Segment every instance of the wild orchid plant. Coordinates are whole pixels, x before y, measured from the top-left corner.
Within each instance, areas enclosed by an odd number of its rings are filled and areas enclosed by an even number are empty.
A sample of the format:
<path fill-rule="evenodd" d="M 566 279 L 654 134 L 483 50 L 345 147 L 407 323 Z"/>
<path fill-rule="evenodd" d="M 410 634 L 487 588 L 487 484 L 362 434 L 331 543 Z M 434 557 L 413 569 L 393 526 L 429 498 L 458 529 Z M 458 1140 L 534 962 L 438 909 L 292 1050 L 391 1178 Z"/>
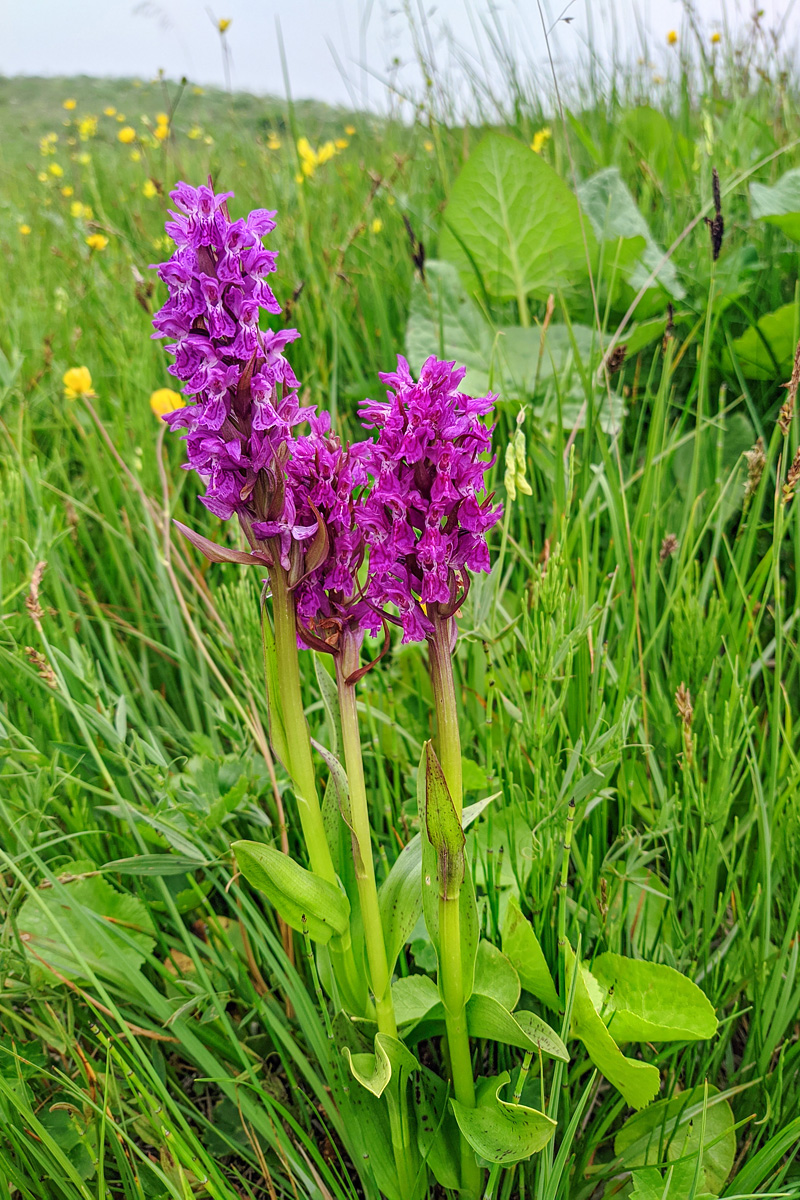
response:
<path fill-rule="evenodd" d="M 526 1159 L 549 1144 L 556 1128 L 559 1080 L 569 1057 L 562 1038 L 579 1038 L 593 1063 L 636 1109 L 652 1101 L 660 1082 L 655 1065 L 623 1056 L 618 1042 L 708 1037 L 717 1026 L 713 1011 L 698 988 L 669 968 L 601 954 L 590 973 L 565 940 L 564 913 L 573 809 L 567 815 L 559 910 L 559 988 L 554 981 L 533 928 L 513 896 L 504 907 L 502 951 L 484 940 L 464 832 L 489 801 L 464 810 L 457 693 L 453 669 L 459 611 L 469 591 L 471 574 L 491 570 L 487 535 L 503 513 L 485 487 L 492 463 L 490 418 L 495 396 L 474 399 L 459 391 L 465 370 L 430 357 L 415 380 L 404 358 L 381 381 L 389 388 L 387 402 L 363 402 L 361 420 L 378 437 L 347 447 L 332 430 L 329 415 L 299 404 L 297 380 L 283 352 L 299 333 L 260 329 L 260 312 L 280 312 L 266 278 L 275 271 L 276 254 L 263 248 L 262 237 L 275 228 L 275 214 L 261 209 L 232 221 L 225 195 L 180 183 L 172 195 L 178 210 L 166 227 L 177 250 L 158 270 L 170 296 L 154 320 L 157 337 L 170 337 L 171 367 L 191 403 L 164 418 L 172 429 L 184 429 L 188 463 L 204 483 L 203 505 L 223 520 L 237 519 L 249 549 L 228 549 L 181 525 L 183 533 L 212 561 L 255 565 L 266 572 L 263 624 L 272 745 L 291 782 L 310 870 L 269 845 L 240 841 L 233 846 L 240 872 L 267 895 L 284 921 L 317 945 L 311 968 L 322 981 L 335 1014 L 329 1030 L 359 1087 L 354 1095 L 336 1071 L 331 1077 L 366 1189 L 399 1200 L 427 1195 L 432 1180 L 467 1197 L 480 1196 L 487 1164 L 492 1189 L 501 1166 Z M 402 627 L 402 641 L 426 643 L 435 711 L 436 744 L 425 743 L 418 776 L 420 831 L 405 847 L 378 887 L 355 690 L 371 664 L 360 662 L 365 633 L 388 636 L 391 623 Z M 333 656 L 335 678 L 317 671 L 335 747 L 318 747 L 330 775 L 325 802 L 320 804 L 311 740 L 302 703 L 299 647 Z M 510 1099 L 500 1099 L 509 1073 L 475 1081 L 476 1039 L 516 1048 L 524 1054 Z M 398 959 L 421 915 L 437 956 L 437 981 L 422 973 L 396 975 Z M 549 1105 L 522 1104 L 522 1089 L 535 1054 L 544 1098 L 544 1054 L 555 1060 Z M 559 1036 L 530 1005 L 536 1000 L 562 1021 Z M 414 1051 L 444 1033 L 441 1056 Z M 672 1020 L 676 995 L 683 1020 Z M 517 1008 L 523 985 L 530 1001 Z"/>

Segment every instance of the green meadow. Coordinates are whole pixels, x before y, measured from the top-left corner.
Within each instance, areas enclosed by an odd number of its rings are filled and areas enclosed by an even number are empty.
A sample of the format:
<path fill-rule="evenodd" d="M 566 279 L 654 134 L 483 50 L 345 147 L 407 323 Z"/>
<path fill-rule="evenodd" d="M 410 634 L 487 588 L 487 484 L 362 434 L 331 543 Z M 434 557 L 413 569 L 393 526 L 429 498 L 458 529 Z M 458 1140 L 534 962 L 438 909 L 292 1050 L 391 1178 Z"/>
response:
<path fill-rule="evenodd" d="M 798 651 L 800 242 L 800 90 L 790 55 L 755 29 L 740 39 L 659 47 L 647 61 L 537 94 L 503 45 L 494 47 L 508 89 L 498 96 L 475 75 L 468 121 L 435 77 L 415 97 L 413 121 L 197 88 L 189 81 L 0 79 L 0 446 L 0 1181 L 11 1200 L 369 1200 L 480 1195 L 505 1200 L 679 1200 L 706 1197 L 800 1196 L 800 655 Z M 232 842 L 263 841 L 308 866 L 289 773 L 270 744 L 258 568 L 208 562 L 172 525 L 176 519 L 228 550 L 241 546 L 239 529 L 210 515 L 152 394 L 177 386 L 150 321 L 167 293 L 150 267 L 172 252 L 163 229 L 173 185 L 211 180 L 236 218 L 259 206 L 277 210 L 276 328 L 295 325 L 303 336 L 287 349 L 304 402 L 328 409 L 343 439 L 361 438 L 357 402 L 384 397 L 379 377 L 404 353 L 416 372 L 430 354 L 466 365 L 469 395 L 497 394 L 489 487 L 505 511 L 489 537 L 492 573 L 476 576 L 460 611 L 454 669 L 466 809 L 477 805 L 463 845 L 484 959 L 498 957 L 519 1012 L 553 1026 L 569 1062 L 474 1018 L 470 1042 L 475 1079 L 511 1078 L 502 1115 L 524 1141 L 529 1111 L 548 1114 L 549 1143 L 492 1158 L 488 1140 L 478 1150 L 479 1192 L 458 1173 L 459 1132 L 448 1104 L 448 1049 L 432 1014 L 410 1036 L 418 1071 L 439 1081 L 416 1105 L 416 1191 L 402 1194 L 374 1094 L 349 1072 L 342 1041 L 358 1037 L 309 938 L 238 872 Z M 435 731 L 426 649 L 390 633 L 390 647 L 356 692 L 378 887 L 420 830 L 421 751 Z M 326 656 L 300 651 L 304 709 L 314 742 L 337 753 Z M 398 997 L 436 976 L 437 948 L 422 918 L 405 930 L 393 973 Z M 331 758 L 314 751 L 319 788 L 327 783 Z M 648 1071 L 655 1090 L 643 1098 L 632 1081 Z M 364 662 L 383 652 L 383 636 L 365 643 Z"/>

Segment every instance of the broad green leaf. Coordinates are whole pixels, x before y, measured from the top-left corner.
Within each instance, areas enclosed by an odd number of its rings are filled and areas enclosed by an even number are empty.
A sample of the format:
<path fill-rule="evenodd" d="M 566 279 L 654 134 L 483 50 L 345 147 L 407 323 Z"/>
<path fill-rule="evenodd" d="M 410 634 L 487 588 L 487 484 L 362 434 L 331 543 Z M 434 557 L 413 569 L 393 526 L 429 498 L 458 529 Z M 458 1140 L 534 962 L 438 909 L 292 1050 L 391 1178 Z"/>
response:
<path fill-rule="evenodd" d="M 797 330 L 800 323 L 800 315 L 795 304 L 790 303 L 762 316 L 755 327 L 751 327 L 733 342 L 733 350 L 742 372 L 749 378 L 780 382 L 789 378 L 791 372 L 797 339 Z M 733 365 L 727 352 L 724 357 L 729 368 Z"/>
<path fill-rule="evenodd" d="M 610 1033 L 617 1043 L 632 1041 L 679 1041 L 698 1040 L 713 1037 L 718 1025 L 712 1004 L 697 985 L 669 966 L 627 958 L 613 953 L 604 953 L 594 960 L 591 973 L 601 986 L 601 1011 Z"/>
<path fill-rule="evenodd" d="M 420 884 L 420 877 L 422 861 L 422 840 L 418 833 L 408 843 L 395 861 L 379 892 L 379 901 L 389 969 L 393 970 L 400 951 L 408 940 L 422 912 L 422 890 Z M 499 792 L 463 809 L 462 828 L 467 830 Z"/>
<path fill-rule="evenodd" d="M 425 766 L 425 791 L 424 820 L 427 837 L 436 856 L 436 869 L 439 898 L 443 900 L 456 900 L 464 877 L 465 868 L 464 851 L 464 833 L 441 767 L 431 742 L 427 741 L 423 749 L 423 758 Z"/>
<path fill-rule="evenodd" d="M 101 875 L 77 878 L 53 888 L 41 889 L 23 901 L 16 918 L 17 927 L 33 972 L 37 975 L 49 966 L 62 975 L 86 979 L 91 972 L 117 983 L 123 983 L 139 970 L 146 955 L 152 950 L 154 930 L 152 919 L 144 903 L 135 896 L 119 892 Z M 62 873 L 77 876 L 96 869 L 92 862 L 82 860 L 62 865 Z M 67 939 L 75 946 L 74 954 L 67 944 Z"/>
<path fill-rule="evenodd" d="M 751 205 L 753 217 L 775 226 L 793 241 L 800 242 L 800 168 L 793 168 L 784 173 L 773 186 L 752 182 L 750 186 Z"/>
<path fill-rule="evenodd" d="M 356 1080 L 376 1097 L 380 1097 L 388 1084 L 391 1077 L 391 1067 L 388 1058 L 385 1054 L 371 1053 L 352 1053 L 348 1047 L 344 1047 L 342 1053 L 347 1060 L 351 1073 Z"/>
<path fill-rule="evenodd" d="M 399 978 L 392 984 L 392 994 L 397 1024 L 401 1027 L 424 1020 L 440 1003 L 439 993 L 435 982 L 427 975 L 417 974 Z"/>
<path fill-rule="evenodd" d="M 512 895 L 509 899 L 502 931 L 502 944 L 504 953 L 516 968 L 522 986 L 554 1011 L 559 1011 L 559 1002 L 554 983 L 538 940 L 531 924 L 523 915 L 516 897 Z"/>
<path fill-rule="evenodd" d="M 589 991 L 584 971 L 579 967 L 576 974 L 576 961 L 571 945 L 566 945 L 567 973 L 566 983 L 567 993 L 571 990 L 573 975 L 575 975 L 575 988 L 571 1024 L 571 1035 L 582 1041 L 592 1062 L 611 1084 L 617 1088 L 631 1107 L 638 1109 L 645 1107 L 657 1094 L 660 1084 L 659 1070 L 653 1065 L 625 1057 L 617 1046 L 597 1012 Z"/>
<path fill-rule="evenodd" d="M 339 888 L 304 869 L 287 855 L 266 844 L 248 841 L 237 841 L 232 846 L 240 871 L 250 884 L 266 894 L 282 918 L 295 930 L 303 931 L 303 915 L 312 940 L 326 944 L 334 935 L 340 936 L 348 929 L 350 906 L 346 896 Z"/>
<path fill-rule="evenodd" d="M 409 1096 L 415 1108 L 418 1147 L 421 1154 L 439 1184 L 443 1187 L 457 1190 L 460 1185 L 460 1140 L 458 1128 L 448 1101 L 450 1090 L 448 1084 L 428 1068 L 422 1067 Z"/>
<path fill-rule="evenodd" d="M 511 1013 L 515 1009 L 521 991 L 519 975 L 509 959 L 486 939 L 482 939 L 479 944 L 476 962 L 474 987 L 476 992 L 493 998 Z"/>
<path fill-rule="evenodd" d="M 417 1060 L 398 1039 L 382 1033 L 375 1034 L 373 1053 L 352 1052 L 349 1046 L 343 1047 L 342 1054 L 347 1058 L 352 1074 L 360 1084 L 377 1097 L 381 1096 L 393 1077 L 400 1087 L 409 1073 L 419 1067 Z"/>
<path fill-rule="evenodd" d="M 543 1053 L 566 1062 L 570 1060 L 567 1050 L 560 1038 L 545 1022 L 535 1014 L 525 1010 L 512 1014 L 493 998 L 476 992 L 472 995 L 467 1003 L 467 1020 L 470 1036 L 487 1039 L 528 1051 L 535 1052 L 540 1049 Z"/>
<path fill-rule="evenodd" d="M 733 1167 L 736 1151 L 735 1123 L 730 1105 L 715 1086 L 708 1086 L 706 1103 L 705 1086 L 698 1086 L 666 1100 L 661 1100 L 627 1120 L 615 1138 L 614 1149 L 626 1168 L 649 1167 L 686 1158 L 695 1159 L 702 1147 L 702 1185 L 715 1196 L 721 1192 Z M 701 1132 L 704 1105 L 705 1109 L 705 1133 L 701 1148 Z"/>
<path fill-rule="evenodd" d="M 458 266 L 470 290 L 480 290 L 481 284 L 491 296 L 524 304 L 528 298 L 544 298 L 555 289 L 575 284 L 587 274 L 587 241 L 590 259 L 594 259 L 595 241 L 591 228 L 580 220 L 577 200 L 570 188 L 542 158 L 518 141 L 504 134 L 490 133 L 483 138 L 465 164 L 452 187 L 444 216 L 439 250 L 442 257 Z"/>
<path fill-rule="evenodd" d="M 510 1080 L 509 1072 L 504 1073 L 486 1082 L 479 1092 L 478 1104 L 472 1110 L 451 1099 L 451 1104 L 461 1132 L 479 1156 L 489 1162 L 507 1164 L 523 1161 L 544 1148 L 552 1138 L 557 1124 L 539 1110 L 501 1100 L 499 1093 Z"/>
<path fill-rule="evenodd" d="M 489 389 L 489 367 L 493 338 L 489 325 L 478 307 L 464 289 L 455 266 L 448 262 L 433 259 L 426 263 L 424 283 L 417 275 L 412 284 L 406 331 L 406 352 L 412 369 L 418 371 L 430 354 L 448 360 L 453 359 L 468 368 L 461 390 L 470 395 L 484 395 Z"/>
<path fill-rule="evenodd" d="M 657 268 L 657 277 L 650 286 L 661 286 L 671 297 L 681 299 L 685 293 L 679 282 L 674 264 L 669 260 L 660 265 L 665 253 L 655 240 L 644 217 L 639 210 L 617 167 L 609 167 L 595 174 L 578 187 L 578 197 L 592 224 L 595 234 L 599 240 L 615 243 L 609 247 L 608 258 L 616 261 L 633 289 L 638 291 L 646 282 L 651 273 Z M 607 268 L 613 267 L 613 262 L 607 262 Z"/>

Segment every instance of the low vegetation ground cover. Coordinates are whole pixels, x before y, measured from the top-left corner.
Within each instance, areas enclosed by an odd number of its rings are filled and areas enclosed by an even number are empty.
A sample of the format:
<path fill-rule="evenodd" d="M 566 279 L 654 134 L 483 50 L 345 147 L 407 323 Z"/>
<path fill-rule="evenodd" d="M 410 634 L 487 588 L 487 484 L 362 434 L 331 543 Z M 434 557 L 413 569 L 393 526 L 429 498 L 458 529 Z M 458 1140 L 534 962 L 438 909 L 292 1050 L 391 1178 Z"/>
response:
<path fill-rule="evenodd" d="M 757 24 L 741 42 L 676 43 L 656 69 L 646 64 L 545 104 L 495 47 L 513 92 L 497 100 L 476 77 L 472 120 L 460 120 L 433 79 L 412 122 L 206 91 L 164 81 L 1 81 L 0 232 L 6 266 L 0 335 L 2 669 L 0 1175 L 13 1197 L 401 1197 L 378 1108 L 342 1056 L 342 1018 L 314 948 L 237 872 L 232 843 L 266 842 L 308 866 L 289 773 L 270 748 L 258 569 L 210 563 L 173 528 L 174 518 L 230 551 L 242 538 L 203 509 L 180 444 L 158 417 L 175 406 L 163 345 L 149 336 L 166 291 L 148 265 L 168 258 L 167 193 L 179 179 L 234 191 L 232 217 L 262 206 L 278 210 L 275 326 L 301 329 L 289 352 L 303 402 L 327 409 L 344 439 L 361 437 L 357 401 L 384 396 L 378 377 L 404 352 L 416 373 L 430 354 L 466 365 L 466 392 L 498 395 L 488 487 L 505 509 L 489 538 L 493 572 L 475 576 L 460 613 L 455 671 L 470 875 L 485 969 L 522 1034 L 472 1014 L 471 1065 L 478 1079 L 511 1075 L 516 1139 L 522 1110 L 546 1112 L 556 1122 L 545 1146 L 491 1158 L 496 1141 L 480 1141 L 480 1195 L 548 1198 L 800 1195 L 800 1000 L 799 669 L 797 648 L 798 428 L 800 133 L 797 81 Z M 427 743 L 437 732 L 425 645 L 401 645 L 399 635 L 356 693 L 378 886 L 421 829 Z M 448 1078 L 448 1052 L 432 1009 L 412 1010 L 416 1069 L 435 1091 L 413 1102 L 418 1194 L 470 1194 L 451 1111 L 431 1080 Z M 300 652 L 305 709 L 323 785 L 339 742 L 326 658 Z M 394 967 L 398 1000 L 436 976 L 437 948 L 423 919 L 407 930 Z M 556 1054 L 526 1054 L 534 1017 L 557 1030 Z M 637 975 L 648 963 L 677 972 L 696 987 L 682 992 L 674 975 Z M 365 641 L 364 662 L 382 653 L 383 634 Z M 645 1098 L 635 1082 L 650 1071 L 658 1087 Z"/>

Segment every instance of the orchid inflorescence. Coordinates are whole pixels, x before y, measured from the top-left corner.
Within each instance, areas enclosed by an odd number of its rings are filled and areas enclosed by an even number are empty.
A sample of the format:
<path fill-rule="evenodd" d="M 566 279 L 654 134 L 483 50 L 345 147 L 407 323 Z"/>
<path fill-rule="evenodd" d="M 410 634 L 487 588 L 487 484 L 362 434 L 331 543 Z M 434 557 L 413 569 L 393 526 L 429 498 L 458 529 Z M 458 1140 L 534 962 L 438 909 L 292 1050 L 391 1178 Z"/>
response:
<path fill-rule="evenodd" d="M 186 429 L 187 468 L 196 470 L 206 486 L 200 501 L 220 519 L 238 518 L 252 548 L 271 549 L 296 586 L 297 611 L 309 644 L 318 644 L 317 630 L 343 618 L 376 634 L 385 615 L 401 624 L 404 642 L 423 640 L 432 633 L 431 604 L 454 610 L 468 587 L 468 572 L 490 570 L 485 535 L 502 513 L 485 492 L 485 473 L 491 465 L 491 430 L 484 422 L 496 398 L 473 399 L 458 391 L 465 369 L 430 357 L 415 381 L 405 358 L 399 357 L 396 371 L 380 376 L 390 390 L 387 402 L 364 401 L 360 412 L 365 427 L 379 429 L 378 439 L 344 447 L 330 427 L 330 417 L 298 402 L 299 383 L 283 352 L 299 332 L 262 330 L 258 323 L 262 309 L 275 316 L 281 310 L 265 277 L 275 272 L 277 253 L 264 249 L 260 239 L 275 228 L 275 213 L 261 209 L 233 222 L 226 204 L 232 193 L 216 194 L 210 186 L 194 188 L 182 183 L 171 194 L 178 210 L 166 227 L 177 248 L 171 259 L 156 269 L 168 288 L 169 298 L 154 319 L 155 337 L 172 337 L 170 372 L 180 380 L 191 403 L 164 416 L 171 429 Z M 358 576 L 369 553 L 365 580 Z M 294 432 L 307 421 L 310 433 Z"/>

